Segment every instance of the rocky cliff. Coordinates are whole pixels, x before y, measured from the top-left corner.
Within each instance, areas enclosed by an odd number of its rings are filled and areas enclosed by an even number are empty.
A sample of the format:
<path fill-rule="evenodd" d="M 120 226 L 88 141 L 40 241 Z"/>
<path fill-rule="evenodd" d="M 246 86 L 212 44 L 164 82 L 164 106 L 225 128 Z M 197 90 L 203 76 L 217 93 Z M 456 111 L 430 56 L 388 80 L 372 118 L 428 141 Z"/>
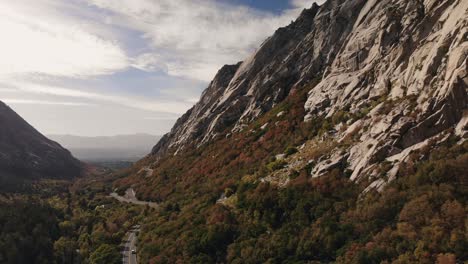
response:
<path fill-rule="evenodd" d="M 179 119 L 174 127 L 153 149 L 152 154 L 137 163 L 115 182 L 115 188 L 134 190 L 139 199 L 158 202 L 161 209 L 142 221 L 142 247 L 140 255 L 143 262 L 266 263 L 456 263 L 466 261 L 466 184 L 468 165 L 468 74 L 468 0 L 328 0 L 325 4 L 304 10 L 298 19 L 266 40 L 252 56 L 240 63 L 222 68 L 194 107 Z"/>
<path fill-rule="evenodd" d="M 0 178 L 1 188 L 8 184 L 20 182 L 25 179 L 30 180 L 45 178 L 51 179 L 52 178 L 69 179 L 80 175 L 81 171 L 81 163 L 72 156 L 69 151 L 63 148 L 57 143 L 50 140 L 44 136 L 30 125 L 3 102 L 0 102 Z"/>
<path fill-rule="evenodd" d="M 350 33 L 342 44 L 336 57 L 331 61 L 320 84 L 311 91 L 305 107 L 309 113 L 307 119 L 320 114 L 332 116 L 344 108 L 352 114 L 360 113 L 365 106 L 371 111 L 349 126 L 362 128 L 358 133 L 359 140 L 346 151 L 349 155 L 347 161 L 353 173 L 351 179 L 357 179 L 363 174 L 371 174 L 376 164 L 386 161 L 392 162 L 395 167 L 388 175 L 391 180 L 398 171 L 398 163 L 407 157 L 408 153 L 424 146 L 430 139 L 452 127 L 458 127 L 457 133 L 461 136 L 465 135 L 467 116 L 467 99 L 468 77 L 467 72 L 468 36 L 468 1 L 365 1 L 355 21 L 349 21 Z M 343 1 L 342 6 L 336 10 L 348 10 L 345 5 L 354 1 Z M 384 183 L 380 179 L 375 185 Z"/>
<path fill-rule="evenodd" d="M 179 119 L 173 129 L 153 148 L 152 155 L 158 157 L 182 151 L 189 146 L 199 146 L 220 137 L 241 131 L 251 122 L 274 107 L 299 87 L 306 85 L 312 81 L 321 80 L 310 91 L 304 107 L 307 113 L 303 122 L 315 122 L 318 117 L 336 120 L 331 129 L 319 139 L 323 141 L 344 142 L 313 162 L 315 167 L 311 175 L 316 177 L 339 163 L 352 173 L 351 179 L 356 180 L 367 174 L 372 180 L 370 187 L 380 188 L 398 175 L 400 164 L 415 150 L 442 142 L 453 134 L 465 141 L 468 122 L 467 104 L 468 76 L 468 0 L 414 0 L 330 0 L 321 6 L 315 4 L 309 9 L 303 11 L 299 18 L 288 26 L 277 30 L 251 57 L 236 65 L 226 66 L 221 69 L 195 106 Z M 390 164 L 391 168 L 382 175 L 381 163 Z"/>

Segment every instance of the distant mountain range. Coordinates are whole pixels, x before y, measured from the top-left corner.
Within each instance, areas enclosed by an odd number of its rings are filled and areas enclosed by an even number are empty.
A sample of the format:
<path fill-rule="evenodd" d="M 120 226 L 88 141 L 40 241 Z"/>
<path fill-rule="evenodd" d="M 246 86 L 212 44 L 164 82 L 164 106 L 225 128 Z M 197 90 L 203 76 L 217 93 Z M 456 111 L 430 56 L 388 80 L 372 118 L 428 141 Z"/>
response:
<path fill-rule="evenodd" d="M 88 137 L 72 135 L 49 135 L 48 137 L 58 142 L 70 150 L 74 156 L 81 160 L 90 162 L 97 161 L 136 161 L 151 152 L 151 146 L 158 142 L 160 138 L 160 136 L 145 134 L 133 134 L 131 135 L 101 136 L 93 137 Z"/>

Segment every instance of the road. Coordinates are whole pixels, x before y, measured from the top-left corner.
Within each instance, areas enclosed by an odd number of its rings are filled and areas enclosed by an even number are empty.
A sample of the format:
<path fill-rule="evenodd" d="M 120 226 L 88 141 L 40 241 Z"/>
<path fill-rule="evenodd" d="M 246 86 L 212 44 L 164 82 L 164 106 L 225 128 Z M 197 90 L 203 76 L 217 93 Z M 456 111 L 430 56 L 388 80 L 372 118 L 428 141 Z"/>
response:
<path fill-rule="evenodd" d="M 137 232 L 139 232 L 139 229 L 133 229 L 128 232 L 126 236 L 127 238 L 124 244 L 123 251 L 122 249 L 123 264 L 137 264 L 137 254 L 132 254 L 132 249 L 136 252 L 138 252 L 136 247 L 137 237 Z"/>
<path fill-rule="evenodd" d="M 132 203 L 138 205 L 147 205 L 153 208 L 157 208 L 158 206 L 158 204 L 154 202 L 142 201 L 138 200 L 135 195 L 135 191 L 131 188 L 129 189 L 127 189 L 126 192 L 124 196 L 120 196 L 116 193 L 115 192 L 110 194 L 110 196 L 116 199 L 121 202 Z"/>
<path fill-rule="evenodd" d="M 138 225 L 132 227 L 132 229 L 125 235 L 126 239 L 123 244 L 122 255 L 122 260 L 123 264 L 137 264 L 137 254 L 132 254 L 132 250 L 138 253 L 136 246 L 137 240 L 137 234 L 140 230 L 140 226 Z M 158 204 L 153 202 L 141 201 L 137 199 L 135 191 L 130 187 L 123 196 L 120 196 L 116 193 L 111 193 L 110 196 L 116 199 L 121 202 L 137 204 L 138 205 L 147 205 L 153 208 L 157 208 Z"/>

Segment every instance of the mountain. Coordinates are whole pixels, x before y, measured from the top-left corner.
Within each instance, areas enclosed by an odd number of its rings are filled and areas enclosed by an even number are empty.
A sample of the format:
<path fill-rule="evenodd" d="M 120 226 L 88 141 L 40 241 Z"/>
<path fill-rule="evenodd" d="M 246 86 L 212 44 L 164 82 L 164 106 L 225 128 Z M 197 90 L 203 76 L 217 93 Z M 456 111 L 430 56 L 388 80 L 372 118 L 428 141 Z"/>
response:
<path fill-rule="evenodd" d="M 257 263 L 451 263 L 468 259 L 462 248 L 466 245 L 464 221 L 466 214 L 466 172 L 468 168 L 468 61 L 468 1 L 456 0 L 329 0 L 321 6 L 314 4 L 289 25 L 279 29 L 243 62 L 222 67 L 194 107 L 184 114 L 153 149 L 150 155 L 125 172 L 126 177 L 115 182 L 116 187 L 133 189 L 139 199 L 152 200 L 161 203 L 161 211 L 143 223 L 143 240 L 145 244 L 140 254 L 142 261 L 152 262 Z"/>
<path fill-rule="evenodd" d="M 151 150 L 151 146 L 160 140 L 160 136 L 157 136 L 145 134 L 134 134 L 132 135 L 100 136 L 96 137 L 88 137 L 69 135 L 48 135 L 48 137 L 60 143 L 68 149 L 78 158 L 85 161 L 135 161 L 147 155 Z"/>
<path fill-rule="evenodd" d="M 25 180 L 50 179 L 71 179 L 80 175 L 82 166 L 80 162 L 71 155 L 70 152 L 62 147 L 57 143 L 48 139 L 30 125 L 3 102 L 0 102 L 0 187 L 5 188 L 12 184 L 20 183 Z"/>
<path fill-rule="evenodd" d="M 315 4 L 290 25 L 280 29 L 271 37 L 249 58 L 244 62 L 222 68 L 194 107 L 181 117 L 170 132 L 153 148 L 152 155 L 162 156 L 171 151 L 177 152 L 191 145 L 199 146 L 220 136 L 240 131 L 257 118 L 271 109 L 299 88 L 314 80 L 320 79 L 319 83 L 309 91 L 304 122 L 312 122 L 319 117 L 332 118 L 340 115 L 348 119 L 336 124 L 332 131 L 340 131 L 334 137 L 339 140 L 358 128 L 371 128 L 359 132 L 361 140 L 346 150 L 346 157 L 332 151 L 335 160 L 346 160 L 355 179 L 368 172 L 378 163 L 393 156 L 393 160 L 405 158 L 410 151 L 420 148 L 429 140 L 450 128 L 458 127 L 456 134 L 465 133 L 468 120 L 466 112 L 468 100 L 466 91 L 468 82 L 467 71 L 466 13 L 468 3 L 464 1 L 444 1 L 440 2 L 418 1 L 360 1 L 327 1 L 322 7 Z"/>

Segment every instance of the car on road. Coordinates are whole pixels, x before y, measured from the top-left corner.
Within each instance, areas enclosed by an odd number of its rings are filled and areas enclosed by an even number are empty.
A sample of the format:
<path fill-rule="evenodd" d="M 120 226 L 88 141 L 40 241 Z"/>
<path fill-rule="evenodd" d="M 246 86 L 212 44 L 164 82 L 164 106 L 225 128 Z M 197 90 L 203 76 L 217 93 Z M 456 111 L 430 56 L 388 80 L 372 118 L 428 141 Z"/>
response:
<path fill-rule="evenodd" d="M 131 252 L 131 254 L 136 254 L 136 250 L 134 249 L 132 249 Z"/>

